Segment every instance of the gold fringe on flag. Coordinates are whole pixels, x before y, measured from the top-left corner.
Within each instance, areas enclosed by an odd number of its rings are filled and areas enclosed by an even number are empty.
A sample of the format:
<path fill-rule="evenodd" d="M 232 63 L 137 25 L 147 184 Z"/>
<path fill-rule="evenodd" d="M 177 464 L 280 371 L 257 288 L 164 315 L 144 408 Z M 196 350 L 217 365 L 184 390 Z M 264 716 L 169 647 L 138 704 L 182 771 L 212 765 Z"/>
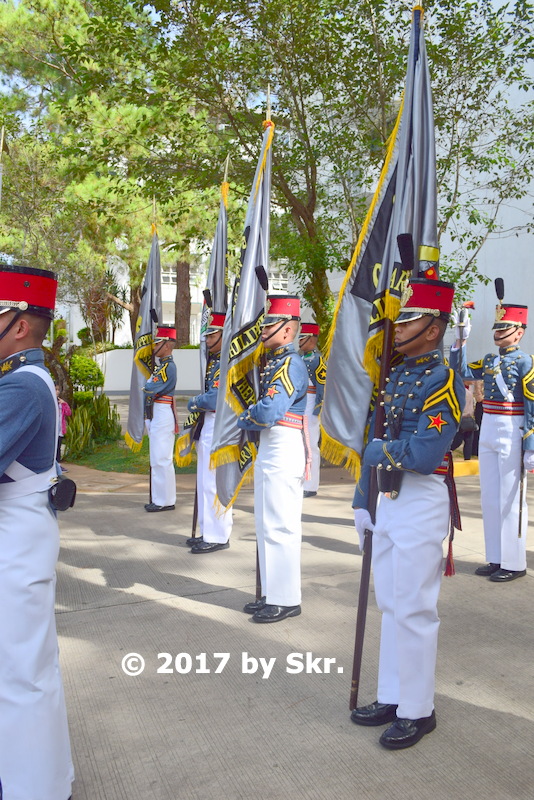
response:
<path fill-rule="evenodd" d="M 124 435 L 125 442 L 132 452 L 136 453 L 140 451 L 142 446 L 142 442 L 136 442 L 127 431 Z"/>
<path fill-rule="evenodd" d="M 210 469 L 215 470 L 218 466 L 233 463 L 239 460 L 240 452 L 240 446 L 237 444 L 233 445 L 226 445 L 210 455 Z"/>
<path fill-rule="evenodd" d="M 321 454 L 331 463 L 339 466 L 343 466 L 353 477 L 357 482 L 359 478 L 361 469 L 361 457 L 356 451 L 346 446 L 329 436 L 321 425 L 320 427 L 321 437 Z"/>
<path fill-rule="evenodd" d="M 188 433 L 184 434 L 176 439 L 174 450 L 174 461 L 177 467 L 188 467 L 192 462 L 192 451 L 191 449 L 184 455 L 180 454 L 181 450 L 186 449 L 189 445 L 191 436 L 189 431 Z M 191 446 L 191 448 L 194 446 L 194 442 Z"/>

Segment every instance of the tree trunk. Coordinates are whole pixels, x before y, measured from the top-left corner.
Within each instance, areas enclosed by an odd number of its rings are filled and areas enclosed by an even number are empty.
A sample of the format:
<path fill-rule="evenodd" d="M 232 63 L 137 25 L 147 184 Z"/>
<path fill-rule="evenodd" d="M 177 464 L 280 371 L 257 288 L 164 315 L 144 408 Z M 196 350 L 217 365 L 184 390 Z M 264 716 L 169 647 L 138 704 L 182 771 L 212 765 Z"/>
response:
<path fill-rule="evenodd" d="M 188 262 L 179 260 L 175 264 L 176 284 L 175 321 L 177 340 L 176 347 L 180 347 L 190 344 L 190 327 L 191 305 L 190 280 L 190 266 Z"/>
<path fill-rule="evenodd" d="M 130 320 L 130 326 L 132 338 L 132 344 L 135 340 L 137 319 L 139 315 L 140 304 L 141 296 L 140 298 L 141 287 L 137 287 L 136 289 L 131 291 L 131 311 L 129 308 Z"/>

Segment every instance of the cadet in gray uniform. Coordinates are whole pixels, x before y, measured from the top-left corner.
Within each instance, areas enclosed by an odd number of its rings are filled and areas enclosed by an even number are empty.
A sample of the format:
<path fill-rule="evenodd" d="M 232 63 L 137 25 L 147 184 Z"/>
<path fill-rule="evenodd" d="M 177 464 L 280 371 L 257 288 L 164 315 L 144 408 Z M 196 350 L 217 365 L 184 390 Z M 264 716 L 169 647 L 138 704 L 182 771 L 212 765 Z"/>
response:
<path fill-rule="evenodd" d="M 501 303 L 497 308 L 494 326 L 494 341 L 499 350 L 498 356 L 491 352 L 479 361 L 466 364 L 465 351 L 466 336 L 458 337 L 450 354 L 451 365 L 459 369 L 465 380 L 484 379 L 483 414 L 479 442 L 479 459 L 481 496 L 487 564 L 476 569 L 475 574 L 488 577 L 493 582 L 507 582 L 526 575 L 526 540 L 528 517 L 525 491 L 520 526 L 520 488 L 523 469 L 534 470 L 534 359 L 518 347 L 527 324 L 528 307 Z"/>
<path fill-rule="evenodd" d="M 54 385 L 45 365 L 41 345 L 53 316 L 57 283 L 53 273 L 40 269 L 0 265 L 0 783 L 6 800 L 68 800 L 74 775 L 59 659 L 54 607 L 55 603 L 56 565 L 59 552 L 59 530 L 55 511 L 51 505 L 49 491 L 57 482 L 58 470 L 55 461 L 58 431 L 58 411 Z"/>
<path fill-rule="evenodd" d="M 260 432 L 259 447 L 254 470 L 254 511 L 263 597 L 258 601 L 247 604 L 244 609 L 246 613 L 251 613 L 255 622 L 268 623 L 299 615 L 301 611 L 301 520 L 304 477 L 306 462 L 303 434 L 303 419 L 308 381 L 307 370 L 293 343 L 297 333 L 300 316 L 300 302 L 298 296 L 270 296 L 268 311 L 263 323 L 262 341 L 268 350 L 266 366 L 263 372 L 258 402 L 248 408 L 238 419 L 238 427 Z"/>
<path fill-rule="evenodd" d="M 176 483 L 173 459 L 175 433 L 177 429 L 174 402 L 174 394 L 177 377 L 176 366 L 171 355 L 176 342 L 176 329 L 166 326 L 158 328 L 154 343 L 154 355 L 158 360 L 153 373 L 146 383 L 143 390 L 145 395 L 145 423 L 149 437 L 150 466 L 151 470 L 151 501 L 145 507 L 146 512 L 160 512 L 174 509 L 176 498 Z"/>
<path fill-rule="evenodd" d="M 400 365 L 392 368 L 382 396 L 387 418 L 383 440 L 371 440 L 364 451 L 362 471 L 354 497 L 356 527 L 361 537 L 366 529 L 373 531 L 372 563 L 377 604 L 382 614 L 377 700 L 371 704 L 354 710 L 351 718 L 357 725 L 374 726 L 392 723 L 378 740 L 387 749 L 401 749 L 412 746 L 436 727 L 434 704 L 435 671 L 439 623 L 437 608 L 442 569 L 442 544 L 449 531 L 451 508 L 446 476 L 449 468 L 450 446 L 459 425 L 465 394 L 462 378 L 445 365 L 439 348 L 451 311 L 454 287 L 444 281 L 412 280 L 403 298 L 403 306 L 396 322 L 395 347 L 405 358 Z M 380 492 L 374 527 L 369 512 L 369 482 L 371 467 L 376 467 Z M 390 475 L 397 485 L 388 485 Z"/>
<path fill-rule="evenodd" d="M 309 379 L 305 415 L 308 431 L 311 456 L 311 467 L 309 479 L 304 482 L 304 498 L 313 497 L 317 495 L 320 479 L 320 451 L 319 446 L 320 432 L 319 417 L 322 407 L 326 377 L 326 365 L 317 346 L 319 333 L 319 326 L 315 323 L 302 323 L 299 338 L 299 348 L 308 372 Z"/>

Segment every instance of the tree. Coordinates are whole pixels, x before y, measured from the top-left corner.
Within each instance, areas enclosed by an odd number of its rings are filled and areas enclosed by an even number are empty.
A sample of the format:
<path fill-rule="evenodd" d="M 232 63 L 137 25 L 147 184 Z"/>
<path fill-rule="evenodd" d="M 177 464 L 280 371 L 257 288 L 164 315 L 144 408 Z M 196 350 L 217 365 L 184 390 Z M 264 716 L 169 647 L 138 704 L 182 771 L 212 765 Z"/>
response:
<path fill-rule="evenodd" d="M 412 3 L 405 0 L 215 0 L 155 0 L 149 6 L 141 0 L 102 0 L 90 6 L 79 4 L 88 19 L 60 38 L 48 34 L 45 60 L 42 40 L 32 53 L 25 39 L 25 61 L 19 52 L 7 61 L 22 73 L 37 59 L 70 83 L 68 92 L 51 91 L 59 114 L 71 131 L 63 151 L 80 175 L 101 171 L 120 188 L 125 178 L 135 181 L 144 195 L 154 194 L 162 204 L 173 201 L 181 191 L 201 191 L 218 184 L 222 162 L 230 147 L 234 153 L 232 178 L 246 195 L 259 146 L 268 82 L 272 92 L 272 112 L 276 127 L 273 167 L 273 255 L 285 258 L 321 324 L 328 319 L 331 302 L 326 270 L 345 266 L 356 240 L 397 110 L 405 74 Z M 499 231 L 499 210 L 505 202 L 526 196 L 533 175 L 533 103 L 512 103 L 510 90 L 525 94 L 533 86 L 526 67 L 532 55 L 533 4 L 524 0 L 497 8 L 488 0 L 427 0 L 427 39 L 433 81 L 438 157 L 439 198 L 442 240 L 448 235 L 456 249 L 446 268 L 459 282 L 483 278 L 477 271 L 476 256 L 485 239 Z M 22 20 L 29 2 L 10 8 L 14 20 L 20 7 Z"/>
<path fill-rule="evenodd" d="M 20 260 L 52 267 L 59 273 L 61 293 L 77 300 L 97 338 L 102 338 L 111 314 L 110 302 L 129 311 L 133 332 L 139 306 L 139 297 L 154 210 L 152 183 L 158 180 L 139 167 L 149 149 L 153 134 L 161 145 L 161 125 L 154 135 L 154 123 L 162 109 L 129 104 L 127 94 L 117 97 L 112 88 L 106 93 L 85 95 L 75 61 L 68 58 L 72 43 L 83 48 L 94 11 L 91 5 L 73 0 L 58 3 L 43 0 L 25 4 L 9 3 L 0 9 L 0 39 L 9 53 L 3 71 L 9 77 L 10 105 L 3 104 L 10 121 L 15 143 L 4 192 L 11 201 L 5 206 L 0 241 L 5 252 Z M 216 212 L 216 188 L 186 192 L 183 182 L 175 175 L 173 185 L 157 205 L 158 228 L 174 250 L 166 258 L 173 259 L 183 241 L 211 236 Z M 116 242 L 121 243 L 121 257 L 129 266 L 130 300 L 106 285 L 109 259 L 117 255 Z M 110 150 L 100 163 L 91 161 L 87 154 L 98 150 L 99 144 Z M 71 127 L 71 102 L 84 111 Z M 178 308 L 180 319 L 188 319 L 191 305 Z M 189 263 L 191 254 L 180 251 L 182 263 Z M 213 213 L 206 213 L 205 205 L 214 198 Z M 119 54 L 113 63 L 120 70 L 124 63 Z M 183 115 L 191 131 L 191 114 Z M 17 114 L 25 116 L 25 128 L 17 119 Z M 176 135 L 177 123 L 166 121 Z M 21 156 L 21 147 L 26 155 L 31 149 L 33 159 Z M 131 70 L 124 80 L 136 80 Z M 62 109 L 54 102 L 61 96 Z M 137 167 L 130 170 L 130 161 Z"/>

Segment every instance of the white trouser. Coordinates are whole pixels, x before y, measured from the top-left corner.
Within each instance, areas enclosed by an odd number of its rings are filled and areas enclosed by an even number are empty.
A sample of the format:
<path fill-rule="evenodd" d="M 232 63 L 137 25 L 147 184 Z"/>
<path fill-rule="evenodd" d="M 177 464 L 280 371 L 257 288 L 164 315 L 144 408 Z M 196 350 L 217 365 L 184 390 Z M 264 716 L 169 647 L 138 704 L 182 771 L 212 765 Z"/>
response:
<path fill-rule="evenodd" d="M 435 670 L 439 623 L 437 605 L 442 573 L 442 543 L 448 531 L 449 511 L 449 495 L 443 476 L 405 473 L 398 499 L 392 500 L 380 494 L 372 547 L 372 563 L 377 604 L 382 614 L 377 698 L 380 703 L 398 704 L 397 717 L 415 719 L 430 716 L 434 706 Z"/>
<path fill-rule="evenodd" d="M 313 416 L 313 410 L 316 400 L 316 394 L 308 394 L 305 413 L 307 421 L 310 448 L 311 452 L 311 469 L 310 480 L 304 481 L 303 490 L 318 492 L 320 477 L 320 454 L 319 445 L 320 429 L 319 416 Z"/>
<path fill-rule="evenodd" d="M 149 447 L 151 474 L 151 499 L 154 504 L 162 506 L 174 505 L 176 500 L 176 481 L 173 463 L 173 457 L 175 421 L 171 405 L 157 402 L 153 404 L 153 420 L 146 420 L 146 426 L 149 437 Z"/>
<path fill-rule="evenodd" d="M 5 501 L 0 509 L 0 774 L 5 800 L 67 800 L 71 793 L 71 784 L 74 778 L 62 681 L 60 672 L 54 611 L 55 595 L 55 570 L 59 549 L 59 531 L 56 518 L 49 506 L 47 492 L 35 492 L 26 496 Z"/>
<path fill-rule="evenodd" d="M 215 419 L 215 412 L 205 412 L 203 425 L 197 447 L 197 486 L 198 520 L 201 534 L 205 542 L 212 543 L 225 543 L 229 540 L 232 528 L 232 508 L 217 516 L 218 510 L 216 506 L 216 471 L 210 468 L 210 456 Z"/>
<path fill-rule="evenodd" d="M 304 448 L 301 430 L 276 425 L 271 428 L 261 431 L 259 448 L 254 470 L 254 508 L 262 591 L 268 604 L 284 606 L 298 605 L 301 601 L 301 577 L 300 562 L 302 533 L 301 522 L 303 495 L 303 474 L 305 466 Z"/>
<path fill-rule="evenodd" d="M 526 490 L 523 497 L 522 536 L 518 537 L 519 525 L 520 475 L 522 455 L 522 427 L 524 423 L 523 416 L 484 414 L 482 420 L 479 443 L 479 460 L 481 496 L 487 562 L 501 564 L 502 569 L 521 570 L 526 569 L 526 539 L 528 519 L 528 511 L 526 503 Z"/>

